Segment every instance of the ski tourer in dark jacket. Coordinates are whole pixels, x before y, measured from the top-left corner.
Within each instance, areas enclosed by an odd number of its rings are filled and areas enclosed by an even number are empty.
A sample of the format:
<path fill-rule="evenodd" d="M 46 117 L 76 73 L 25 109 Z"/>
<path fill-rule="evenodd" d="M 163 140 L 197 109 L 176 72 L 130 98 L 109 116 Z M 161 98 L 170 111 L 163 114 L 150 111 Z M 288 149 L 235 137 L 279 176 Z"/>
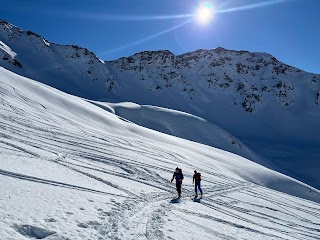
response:
<path fill-rule="evenodd" d="M 199 190 L 201 194 L 201 197 L 203 193 L 201 187 L 201 173 L 198 173 L 195 169 L 193 177 L 193 182 L 195 185 L 195 195 L 196 199 L 198 196 L 197 191 L 199 188 Z"/>
<path fill-rule="evenodd" d="M 183 174 L 181 169 L 177 167 L 176 170 L 173 175 L 171 182 L 175 179 L 176 179 L 176 187 L 178 194 L 178 198 L 182 197 L 181 196 L 181 188 L 182 182 L 184 178 Z"/>

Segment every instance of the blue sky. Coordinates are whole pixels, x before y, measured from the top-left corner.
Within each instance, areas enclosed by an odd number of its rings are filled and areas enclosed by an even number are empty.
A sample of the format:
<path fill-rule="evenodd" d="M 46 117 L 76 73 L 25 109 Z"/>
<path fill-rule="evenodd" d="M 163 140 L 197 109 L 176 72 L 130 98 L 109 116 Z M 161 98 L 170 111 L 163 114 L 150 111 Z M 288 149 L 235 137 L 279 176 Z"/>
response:
<path fill-rule="evenodd" d="M 130 55 L 145 50 L 160 50 L 167 49 L 176 54 L 180 54 L 202 48 L 204 49 L 222 47 L 229 49 L 267 52 L 286 63 L 310 72 L 320 73 L 320 0 L 175 0 L 36 0 L 1 0 L 0 17 L 26 30 L 33 30 L 53 42 L 64 44 L 74 44 L 85 47 L 94 52 L 102 59 L 108 60 Z M 197 11 L 199 5 L 207 2 L 215 7 L 219 13 L 215 14 L 214 19 L 206 24 L 201 24 L 191 16 Z M 246 8 L 253 5 L 257 7 Z"/>

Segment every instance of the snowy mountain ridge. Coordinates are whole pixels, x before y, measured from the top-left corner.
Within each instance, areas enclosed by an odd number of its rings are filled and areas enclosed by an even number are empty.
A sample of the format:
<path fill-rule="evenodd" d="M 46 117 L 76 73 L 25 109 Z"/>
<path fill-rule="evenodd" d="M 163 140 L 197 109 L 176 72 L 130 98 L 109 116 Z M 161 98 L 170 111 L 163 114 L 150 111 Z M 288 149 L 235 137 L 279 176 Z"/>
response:
<path fill-rule="evenodd" d="M 146 88 L 157 93 L 173 87 L 177 84 L 177 88 L 181 88 L 182 94 L 191 99 L 195 98 L 199 85 L 212 91 L 222 90 L 227 94 L 236 94 L 233 99 L 233 105 L 243 107 L 244 111 L 251 112 L 261 109 L 266 103 L 269 94 L 281 105 L 288 108 L 295 103 L 297 96 L 295 91 L 296 80 L 287 81 L 291 78 L 299 78 L 310 90 L 310 104 L 320 105 L 320 75 L 306 73 L 298 69 L 280 62 L 270 54 L 244 51 L 227 50 L 221 47 L 209 50 L 199 50 L 176 56 L 169 51 L 147 51 L 139 53 L 113 61 L 106 62 L 106 70 L 101 72 L 100 68 L 105 62 L 99 59 L 93 52 L 75 45 L 61 45 L 50 42 L 32 31 L 25 31 L 3 20 L 0 20 L 1 36 L 6 40 L 13 44 L 23 40 L 26 46 L 31 42 L 31 48 L 36 48 L 33 54 L 44 54 L 57 55 L 75 64 L 82 65 L 82 71 L 77 74 L 93 81 L 105 81 L 106 87 L 110 91 L 122 91 L 116 88 L 120 80 L 115 77 L 121 78 L 134 73 L 137 79 L 146 83 Z M 2 63 L 7 63 L 19 68 L 23 68 L 23 58 L 19 61 L 20 56 L 10 54 L 6 49 L 10 49 L 5 43 L 1 42 Z M 62 70 L 60 66 L 51 66 L 51 71 Z M 8 67 L 16 73 L 20 70 Z M 110 93 L 106 91 L 104 97 L 109 97 Z M 80 95 L 91 95 L 87 91 Z M 28 69 L 24 69 L 27 76 L 28 75 Z M 109 68 L 116 68 L 116 72 Z M 60 88 L 59 84 L 53 87 Z M 69 89 L 60 89 L 65 91 Z"/>
<path fill-rule="evenodd" d="M 215 92 L 221 91 L 233 97 L 233 105 L 242 107 L 246 112 L 253 112 L 264 107 L 270 95 L 279 104 L 286 108 L 290 108 L 294 104 L 298 97 L 294 90 L 297 84 L 296 80 L 291 78 L 298 78 L 311 90 L 311 97 L 310 105 L 314 104 L 319 105 L 319 83 L 320 75 L 313 74 L 309 74 L 280 62 L 270 54 L 228 50 L 220 48 L 209 50 L 199 50 L 181 55 L 176 56 L 172 53 L 168 51 L 142 52 L 127 58 L 123 58 L 108 63 L 122 73 L 129 74 L 133 72 L 138 75 L 139 80 L 148 82 L 150 91 L 159 92 L 172 87 L 176 84 L 181 83 L 182 91 L 191 99 L 196 97 L 199 86 Z"/>
<path fill-rule="evenodd" d="M 318 175 L 319 168 L 317 164 L 320 154 L 320 130 L 317 125 L 320 120 L 320 75 L 307 73 L 280 62 L 269 54 L 244 51 L 236 51 L 219 48 L 208 50 L 200 50 L 176 56 L 169 51 L 147 51 L 113 61 L 102 61 L 95 54 L 84 48 L 72 45 L 61 45 L 50 42 L 32 31 L 25 31 L 3 20 L 0 23 L 0 65 L 11 71 L 46 84 L 68 93 L 92 100 L 115 102 L 132 102 L 142 105 L 153 105 L 182 111 L 201 117 L 210 123 L 223 129 L 240 142 L 275 167 L 272 168 L 319 188 L 320 182 Z M 205 143 L 211 146 L 216 143 L 209 142 Z M 172 135 L 179 136 L 175 132 L 171 131 Z M 225 150 L 234 151 L 228 146 Z M 241 156 L 248 156 L 238 151 Z"/>

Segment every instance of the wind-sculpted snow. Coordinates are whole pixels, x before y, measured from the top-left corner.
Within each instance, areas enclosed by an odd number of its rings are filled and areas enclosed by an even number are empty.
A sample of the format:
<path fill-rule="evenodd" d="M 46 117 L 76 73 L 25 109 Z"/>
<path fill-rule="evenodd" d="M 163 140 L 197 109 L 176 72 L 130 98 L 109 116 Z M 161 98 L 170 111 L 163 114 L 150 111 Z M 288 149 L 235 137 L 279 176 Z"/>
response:
<path fill-rule="evenodd" d="M 229 133 L 203 119 L 193 115 L 179 111 L 167 109 L 159 107 L 134 104 L 135 103 L 111 103 L 91 101 L 94 104 L 123 118 L 144 127 L 185 139 L 204 144 L 231 152 L 247 158 L 248 159 L 253 159 L 257 162 L 261 161 L 264 165 L 268 165 L 270 163 L 266 163 L 250 149 L 244 145 L 241 141 L 236 138 Z"/>
<path fill-rule="evenodd" d="M 172 135 L 203 143 L 236 153 L 298 179 L 319 189 L 320 131 L 318 124 L 320 120 L 320 75 L 308 73 L 282 63 L 269 54 L 227 50 L 223 48 L 195 51 L 177 56 L 169 51 L 147 51 L 113 61 L 101 61 L 92 51 L 73 45 L 61 45 L 50 42 L 43 37 L 31 31 L 25 31 L 5 21 L 0 20 L 0 65 L 5 68 L 20 75 L 31 78 L 68 93 L 88 99 L 98 101 L 121 102 L 132 102 L 142 105 L 158 106 L 185 112 L 204 119 L 209 125 L 218 127 L 232 136 L 253 152 L 250 156 L 246 150 L 235 150 L 235 144 L 218 144 L 210 138 L 192 137 L 170 130 Z"/>
<path fill-rule="evenodd" d="M 112 107 L 105 109 L 78 97 L 72 96 L 0 68 L 0 180 L 1 184 L 0 205 L 0 239 L 135 239 L 287 239 L 319 239 L 320 227 L 320 192 L 300 182 L 264 167 L 234 154 L 141 127 L 115 115 L 112 111 Z M 194 169 L 200 170 L 203 178 L 204 199 L 193 201 L 192 173 Z M 180 166 L 184 173 L 182 200 L 176 200 L 174 185 L 170 181 L 175 166 Z"/>

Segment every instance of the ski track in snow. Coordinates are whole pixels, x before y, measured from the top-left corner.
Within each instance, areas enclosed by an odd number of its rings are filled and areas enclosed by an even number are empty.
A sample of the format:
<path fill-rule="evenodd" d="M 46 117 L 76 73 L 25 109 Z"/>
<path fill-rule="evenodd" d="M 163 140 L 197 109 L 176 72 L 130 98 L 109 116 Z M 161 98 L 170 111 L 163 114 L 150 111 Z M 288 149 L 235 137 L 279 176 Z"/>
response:
<path fill-rule="evenodd" d="M 195 165 L 174 149 L 166 149 L 147 142 L 87 128 L 71 120 L 48 110 L 42 104 L 21 95 L 13 87 L 1 82 L 0 95 L 0 143 L 1 149 L 0 174 L 0 182 L 17 184 L 18 199 L 29 191 L 31 195 L 37 194 L 35 188 L 42 186 L 44 193 L 37 195 L 36 200 L 46 199 L 45 193 L 56 193 L 52 199 L 64 198 L 63 189 L 78 198 L 86 202 L 86 207 L 77 213 L 75 209 L 79 206 L 76 202 L 63 203 L 68 212 L 53 213 L 54 206 L 41 206 L 49 210 L 42 210 L 30 218 L 18 212 L 25 207 L 27 212 L 34 211 L 39 208 L 32 206 L 24 206 L 24 202 L 16 199 L 13 193 L 8 189 L 0 199 L 0 204 L 6 204 L 5 210 L 1 210 L 0 231 L 0 239 L 25 239 L 29 238 L 62 239 L 192 239 L 197 236 L 201 239 L 320 239 L 320 205 L 315 203 L 285 194 L 245 181 L 231 177 L 205 165 Z M 168 181 L 176 164 L 185 169 L 185 181 L 183 187 L 183 196 L 181 200 L 175 199 L 176 192 L 173 184 Z M 203 183 L 204 199 L 192 201 L 193 189 L 191 183 L 192 171 L 196 167 L 205 177 Z M 68 181 L 70 175 L 76 177 L 76 182 Z M 86 208 L 96 209 L 82 215 Z M 40 162 L 39 169 L 31 166 Z M 32 112 L 27 106 L 37 109 Z M 17 99 L 15 103 L 9 101 L 13 98 Z M 12 205 L 6 198 L 12 198 Z M 73 221 L 68 219 L 75 215 Z M 3 98 L 11 94 L 11 98 Z M 12 210 L 9 214 L 6 209 Z"/>

